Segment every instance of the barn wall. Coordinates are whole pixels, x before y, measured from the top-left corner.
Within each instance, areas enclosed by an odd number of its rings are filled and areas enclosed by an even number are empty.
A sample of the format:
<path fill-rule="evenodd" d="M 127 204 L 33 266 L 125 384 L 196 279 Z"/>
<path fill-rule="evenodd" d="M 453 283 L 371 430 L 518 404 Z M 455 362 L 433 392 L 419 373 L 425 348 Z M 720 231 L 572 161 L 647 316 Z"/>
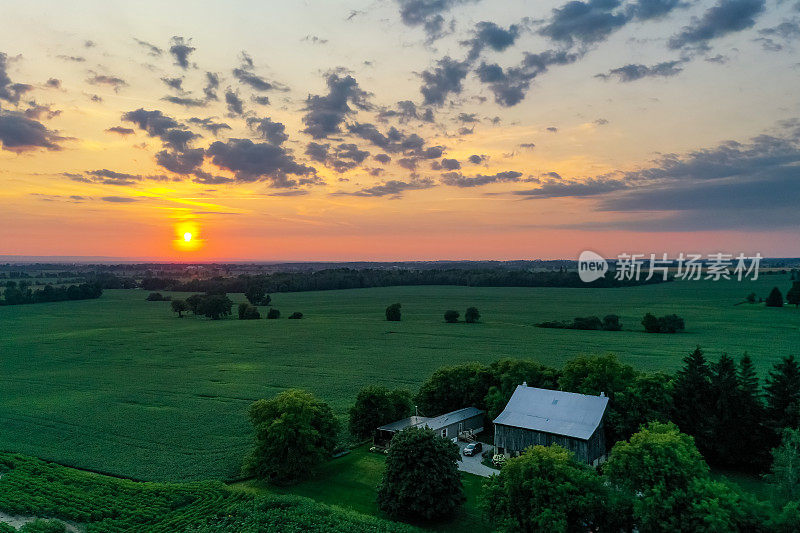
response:
<path fill-rule="evenodd" d="M 589 463 L 589 443 L 583 440 L 520 428 L 495 424 L 495 447 L 503 448 L 505 453 L 518 453 L 531 446 L 539 445 L 546 446 L 557 444 L 573 452 L 577 460 Z M 599 430 L 597 433 L 603 434 Z"/>
<path fill-rule="evenodd" d="M 599 459 L 606 455 L 605 433 L 602 421 L 588 442 L 588 455 L 587 462 L 591 463 L 597 459 Z"/>

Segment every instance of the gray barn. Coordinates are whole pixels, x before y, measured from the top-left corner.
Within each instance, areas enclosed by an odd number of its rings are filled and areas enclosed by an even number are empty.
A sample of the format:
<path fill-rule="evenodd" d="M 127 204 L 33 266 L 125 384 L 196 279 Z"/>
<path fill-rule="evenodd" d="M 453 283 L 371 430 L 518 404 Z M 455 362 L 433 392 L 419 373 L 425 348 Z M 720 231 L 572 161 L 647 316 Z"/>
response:
<path fill-rule="evenodd" d="M 529 387 L 525 383 L 517 387 L 503 412 L 494 420 L 495 434 L 494 442 L 499 454 L 515 455 L 531 446 L 558 444 L 573 452 L 577 460 L 596 465 L 603 461 L 606 455 L 603 418 L 608 402 L 608 397 L 587 395 Z"/>
<path fill-rule="evenodd" d="M 483 423 L 485 412 L 474 407 L 468 407 L 432 418 L 415 416 L 378 427 L 374 441 L 378 445 L 386 445 L 395 433 L 410 427 L 428 427 L 441 436 L 456 441 L 459 435 L 466 434 L 474 435 L 483 430 Z"/>

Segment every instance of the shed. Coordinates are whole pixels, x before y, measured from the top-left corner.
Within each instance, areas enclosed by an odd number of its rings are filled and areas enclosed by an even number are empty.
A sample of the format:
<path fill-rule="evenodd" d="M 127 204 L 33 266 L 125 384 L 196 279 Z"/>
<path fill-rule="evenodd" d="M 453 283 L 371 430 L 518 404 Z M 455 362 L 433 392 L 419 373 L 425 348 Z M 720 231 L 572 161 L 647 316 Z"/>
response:
<path fill-rule="evenodd" d="M 572 451 L 578 460 L 595 465 L 605 460 L 606 452 L 603 420 L 609 399 L 602 394 L 598 396 L 581 394 L 529 387 L 524 383 L 517 387 L 502 413 L 494 420 L 495 432 L 494 442 L 498 452 L 508 456 L 516 454 L 531 446 L 558 444 Z"/>
<path fill-rule="evenodd" d="M 483 423 L 485 412 L 474 407 L 467 407 L 435 417 L 426 417 L 414 416 L 388 424 L 377 428 L 376 435 L 374 440 L 376 444 L 386 445 L 394 434 L 409 427 L 427 427 L 443 437 L 451 439 L 455 442 L 459 436 L 475 435 L 483 430 Z"/>

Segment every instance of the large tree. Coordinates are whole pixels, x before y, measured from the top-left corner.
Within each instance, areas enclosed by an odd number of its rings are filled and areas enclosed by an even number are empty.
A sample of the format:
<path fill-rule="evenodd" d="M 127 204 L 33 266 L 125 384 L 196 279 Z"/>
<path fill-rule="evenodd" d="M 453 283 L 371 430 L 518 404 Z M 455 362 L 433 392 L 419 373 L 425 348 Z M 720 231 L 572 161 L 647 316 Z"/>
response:
<path fill-rule="evenodd" d="M 246 459 L 244 468 L 246 473 L 267 481 L 280 484 L 296 482 L 309 476 L 322 461 L 327 458 L 335 447 L 338 429 L 338 423 L 330 407 L 306 391 L 295 389 L 290 389 L 269 400 L 264 399 L 254 402 L 249 408 L 249 417 L 255 429 L 255 446 L 250 456 Z"/>
<path fill-rule="evenodd" d="M 179 318 L 183 318 L 183 312 L 189 311 L 190 307 L 186 301 L 181 299 L 171 300 L 171 308 L 173 312 L 177 313 Z"/>
<path fill-rule="evenodd" d="M 430 428 L 410 427 L 396 434 L 393 438 L 389 447 L 383 477 L 378 489 L 377 501 L 380 509 L 392 517 L 414 520 L 432 520 L 452 516 L 465 500 L 460 475 L 457 465 L 460 458 L 459 449 L 452 441 L 437 435 Z"/>
<path fill-rule="evenodd" d="M 708 421 L 711 433 L 709 454 L 706 458 L 709 462 L 718 465 L 735 466 L 741 464 L 744 460 L 744 455 L 750 450 L 742 450 L 740 434 L 743 399 L 736 366 L 734 360 L 726 354 L 722 354 L 718 362 L 712 366 L 711 385 L 711 396 L 712 402 L 711 417 Z"/>
<path fill-rule="evenodd" d="M 766 479 L 773 485 L 776 494 L 783 503 L 800 500 L 800 429 L 785 428 L 783 432 L 780 445 L 772 450 L 773 461 L 771 470 Z"/>
<path fill-rule="evenodd" d="M 479 321 L 481 316 L 479 310 L 475 307 L 470 307 L 466 309 L 465 316 L 465 322 L 470 323 L 475 323 Z"/>
<path fill-rule="evenodd" d="M 402 307 L 400 303 L 390 304 L 386 309 L 385 314 L 387 321 L 401 321 L 401 307 Z"/>
<path fill-rule="evenodd" d="M 231 310 L 234 303 L 225 295 L 216 295 L 207 295 L 202 302 L 200 308 L 203 315 L 214 320 L 218 320 L 223 317 L 231 315 Z"/>
<path fill-rule="evenodd" d="M 571 452 L 558 445 L 548 447 L 540 446 L 531 447 L 518 457 L 508 460 L 498 475 L 492 476 L 486 483 L 483 496 L 483 504 L 495 530 L 506 532 L 537 531 L 557 532 L 598 530 L 606 524 L 610 509 L 607 508 L 608 492 L 601 479 L 593 469 L 587 465 L 576 462 Z"/>
<path fill-rule="evenodd" d="M 662 372 L 639 374 L 624 390 L 617 392 L 607 414 L 607 422 L 609 429 L 609 440 L 610 444 L 619 440 L 629 439 L 631 435 L 639 430 L 642 425 L 656 421 L 665 423 L 669 421 L 672 411 L 672 376 Z"/>
<path fill-rule="evenodd" d="M 765 304 L 768 307 L 782 307 L 784 302 L 783 297 L 778 287 L 773 287 L 773 288 L 766 299 Z"/>
<path fill-rule="evenodd" d="M 493 381 L 493 377 L 488 367 L 478 363 L 465 363 L 459 365 L 439 368 L 421 386 L 415 400 L 422 414 L 426 416 L 434 416 L 471 406 L 485 408 L 485 398 Z"/>
<path fill-rule="evenodd" d="M 753 362 L 749 355 L 745 353 L 739 362 L 738 377 L 739 387 L 741 396 L 737 414 L 739 427 L 736 433 L 739 439 L 739 449 L 737 453 L 740 464 L 755 467 L 760 467 L 766 463 L 770 440 L 766 434 L 765 415 L 762 393 Z"/>
<path fill-rule="evenodd" d="M 800 281 L 794 281 L 791 288 L 789 290 L 786 295 L 786 299 L 789 304 L 793 304 L 797 307 L 800 306 Z"/>
<path fill-rule="evenodd" d="M 695 437 L 698 446 L 705 454 L 711 445 L 711 437 L 710 426 L 708 422 L 711 415 L 713 395 L 711 385 L 711 370 L 700 347 L 697 347 L 692 353 L 683 359 L 684 365 L 677 373 L 673 383 L 673 404 L 674 408 L 673 421 L 677 424 L 681 431 Z"/>
<path fill-rule="evenodd" d="M 487 411 L 487 416 L 491 419 L 496 418 L 506 406 L 517 386 L 525 383 L 529 386 L 557 390 L 560 373 L 557 369 L 543 365 L 537 361 L 522 359 L 511 359 L 507 358 L 492 362 L 489 368 L 492 384 L 488 391 L 484 401 Z"/>
<path fill-rule="evenodd" d="M 373 436 L 376 428 L 388 423 L 406 418 L 411 415 L 413 406 L 410 392 L 401 389 L 393 390 L 379 386 L 370 386 L 359 391 L 354 405 L 349 410 L 349 429 L 351 434 L 360 439 L 366 439 Z"/>
<path fill-rule="evenodd" d="M 776 364 L 767 377 L 765 388 L 767 421 L 777 436 L 779 436 L 783 428 L 790 427 L 796 428 L 800 423 L 800 365 L 793 355 L 789 355 Z"/>

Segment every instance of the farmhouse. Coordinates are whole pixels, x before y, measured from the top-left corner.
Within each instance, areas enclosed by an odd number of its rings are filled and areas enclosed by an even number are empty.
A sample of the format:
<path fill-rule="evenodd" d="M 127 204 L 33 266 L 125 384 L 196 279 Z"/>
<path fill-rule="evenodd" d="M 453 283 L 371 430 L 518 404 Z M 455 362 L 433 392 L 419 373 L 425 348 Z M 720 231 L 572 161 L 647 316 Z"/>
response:
<path fill-rule="evenodd" d="M 396 433 L 409 427 L 427 427 L 443 437 L 451 439 L 455 442 L 459 436 L 465 437 L 474 435 L 482 431 L 485 412 L 474 407 L 469 407 L 431 418 L 418 416 L 414 416 L 379 427 L 374 440 L 376 444 L 383 445 L 387 444 Z"/>
<path fill-rule="evenodd" d="M 503 411 L 494 421 L 495 432 L 494 443 L 498 452 L 507 456 L 515 455 L 531 446 L 558 444 L 573 452 L 578 460 L 594 465 L 604 461 L 606 455 L 603 419 L 608 403 L 608 398 L 603 394 L 595 396 L 529 387 L 524 383 L 517 388 Z"/>

